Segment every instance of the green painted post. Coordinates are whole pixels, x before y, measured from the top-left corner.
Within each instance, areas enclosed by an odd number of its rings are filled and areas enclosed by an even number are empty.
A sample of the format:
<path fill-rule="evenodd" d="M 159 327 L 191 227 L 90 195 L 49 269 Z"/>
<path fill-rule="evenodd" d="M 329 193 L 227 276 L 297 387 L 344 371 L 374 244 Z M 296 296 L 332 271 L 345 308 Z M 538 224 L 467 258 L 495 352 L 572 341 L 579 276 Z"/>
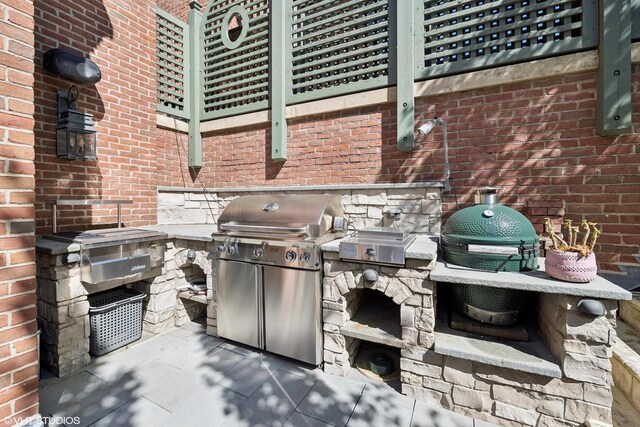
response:
<path fill-rule="evenodd" d="M 286 93 L 291 84 L 291 80 L 287 71 L 290 67 L 291 60 L 289 39 L 291 35 L 291 0 L 270 2 L 270 37 L 271 41 L 270 54 L 270 64 L 271 68 L 270 85 L 271 125 L 271 156 L 273 161 L 287 161 L 287 133 L 286 110 Z"/>
<path fill-rule="evenodd" d="M 200 36 L 202 24 L 202 13 L 200 12 L 201 6 L 196 0 L 189 3 L 190 9 L 188 16 L 188 21 L 189 25 L 188 34 L 188 54 L 189 62 L 188 83 L 188 97 L 190 117 L 189 116 L 188 137 L 188 163 L 189 167 L 198 168 L 202 168 L 202 139 L 200 131 L 200 125 L 202 110 L 202 69 L 201 65 L 202 59 L 201 55 L 202 49 Z"/>
<path fill-rule="evenodd" d="M 631 91 L 631 7 L 630 0 L 624 0 L 610 1 L 600 0 L 599 31 L 599 65 L 597 77 L 597 133 L 604 136 L 621 134 L 631 130 L 632 116 Z"/>
<path fill-rule="evenodd" d="M 412 0 L 395 2 L 396 36 L 396 46 L 397 58 L 396 62 L 397 88 L 397 145 L 400 152 L 411 152 L 414 148 L 414 129 L 415 125 L 414 115 L 415 111 L 414 90 L 414 35 L 415 31 L 414 12 L 417 1 Z"/>
<path fill-rule="evenodd" d="M 631 0 L 631 16 L 632 34 L 631 36 L 633 41 L 637 41 L 640 40 L 640 1 L 636 0 Z"/>

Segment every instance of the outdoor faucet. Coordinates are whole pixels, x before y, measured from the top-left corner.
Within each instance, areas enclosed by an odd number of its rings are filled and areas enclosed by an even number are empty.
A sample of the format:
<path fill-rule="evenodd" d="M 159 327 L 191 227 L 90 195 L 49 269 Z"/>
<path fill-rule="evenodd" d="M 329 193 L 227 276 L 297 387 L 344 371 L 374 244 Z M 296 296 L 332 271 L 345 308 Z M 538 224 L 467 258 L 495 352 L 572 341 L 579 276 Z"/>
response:
<path fill-rule="evenodd" d="M 420 126 L 418 130 L 421 135 L 426 135 L 430 133 L 437 125 L 441 125 L 443 128 L 443 142 L 445 154 L 444 171 L 444 187 L 443 191 L 447 192 L 451 190 L 450 183 L 451 170 L 449 162 L 448 147 L 447 127 L 447 123 L 444 119 L 436 117 L 432 118 Z"/>

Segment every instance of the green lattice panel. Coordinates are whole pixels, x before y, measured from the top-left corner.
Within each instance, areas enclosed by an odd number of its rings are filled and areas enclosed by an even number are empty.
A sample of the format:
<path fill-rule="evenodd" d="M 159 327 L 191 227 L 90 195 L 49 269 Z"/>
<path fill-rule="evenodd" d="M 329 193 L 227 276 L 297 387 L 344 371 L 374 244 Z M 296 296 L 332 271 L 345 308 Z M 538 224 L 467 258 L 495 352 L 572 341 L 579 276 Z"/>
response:
<path fill-rule="evenodd" d="M 291 73 L 292 83 L 288 95 L 287 103 L 301 102 L 389 85 L 389 42 L 390 38 L 389 19 L 389 0 L 353 0 L 336 2 L 331 0 L 292 0 L 292 26 L 291 30 L 292 56 Z"/>
<path fill-rule="evenodd" d="M 631 33 L 632 41 L 635 42 L 640 41 L 640 0 L 631 0 L 631 6 L 632 10 L 631 15 L 632 35 Z"/>
<path fill-rule="evenodd" d="M 203 91 L 203 120 L 251 112 L 267 108 L 269 99 L 269 2 L 265 0 L 221 0 L 210 2 L 205 12 L 203 20 Z"/>
<path fill-rule="evenodd" d="M 187 25 L 178 19 L 163 11 L 158 9 L 156 15 L 157 61 L 157 85 L 158 111 L 186 118 L 188 117 L 187 91 L 187 71 L 188 67 L 187 42 Z"/>
<path fill-rule="evenodd" d="M 461 2 L 457 0 L 424 1 L 424 44 L 418 57 L 423 57 L 422 69 L 417 71 L 417 77 L 429 77 L 486 68 L 548 56 L 572 52 L 597 46 L 597 4 L 596 0 L 571 1 L 533 0 L 510 1 L 500 0 L 482 0 Z"/>

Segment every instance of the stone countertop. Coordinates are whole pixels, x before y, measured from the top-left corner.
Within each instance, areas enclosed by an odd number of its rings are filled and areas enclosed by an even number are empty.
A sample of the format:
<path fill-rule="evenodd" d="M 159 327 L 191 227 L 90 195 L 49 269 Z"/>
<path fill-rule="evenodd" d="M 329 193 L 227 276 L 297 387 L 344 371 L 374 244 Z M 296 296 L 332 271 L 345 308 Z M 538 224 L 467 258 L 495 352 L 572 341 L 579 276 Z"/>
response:
<path fill-rule="evenodd" d="M 158 225 L 134 227 L 140 229 L 163 232 L 168 234 L 168 239 L 174 239 L 174 238 L 207 242 L 212 241 L 212 233 L 217 232 L 217 226 L 214 224 L 183 224 L 181 225 Z M 81 250 L 80 244 L 74 243 L 70 243 L 49 239 L 44 236 L 38 236 L 36 240 L 36 248 L 37 252 L 53 255 L 58 255 L 68 253 L 77 252 Z"/>
<path fill-rule="evenodd" d="M 431 281 L 459 284 L 468 284 L 529 291 L 618 300 L 631 300 L 631 293 L 600 276 L 590 283 L 575 283 L 560 281 L 552 278 L 545 273 L 544 266 L 544 258 L 539 258 L 540 269 L 536 271 L 524 272 L 501 272 L 484 271 L 451 264 L 439 259 L 435 267 L 430 274 Z"/>
<path fill-rule="evenodd" d="M 51 255 L 57 255 L 76 252 L 79 252 L 81 248 L 79 244 L 75 243 L 71 243 L 48 239 L 39 235 L 36 240 L 36 252 L 43 253 Z"/>
<path fill-rule="evenodd" d="M 438 245 L 437 243 L 438 237 L 431 235 L 417 235 L 415 240 L 407 249 L 405 255 L 405 259 L 410 259 L 431 260 L 437 258 Z M 343 238 L 334 240 L 323 245 L 319 248 L 324 252 L 339 252 L 339 246 L 341 241 L 350 237 L 348 236 Z"/>
<path fill-rule="evenodd" d="M 138 228 L 147 230 L 164 232 L 168 234 L 168 239 L 179 239 L 210 242 L 212 239 L 212 233 L 218 232 L 216 224 L 178 224 L 174 225 L 159 225 L 136 227 Z"/>

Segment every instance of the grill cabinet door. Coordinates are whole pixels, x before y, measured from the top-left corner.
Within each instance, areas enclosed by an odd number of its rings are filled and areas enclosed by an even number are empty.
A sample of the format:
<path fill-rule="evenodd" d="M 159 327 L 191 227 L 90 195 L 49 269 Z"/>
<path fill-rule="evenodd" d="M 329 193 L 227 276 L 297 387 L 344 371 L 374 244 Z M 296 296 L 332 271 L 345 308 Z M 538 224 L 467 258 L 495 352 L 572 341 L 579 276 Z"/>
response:
<path fill-rule="evenodd" d="M 321 293 L 320 272 L 264 266 L 264 305 L 265 327 L 265 350 L 312 364 L 317 365 L 322 362 L 321 353 L 322 336 L 321 325 Z"/>
<path fill-rule="evenodd" d="M 262 317 L 260 280 L 258 267 L 252 264 L 223 260 L 219 260 L 217 264 L 218 270 L 218 288 L 217 293 L 218 303 L 217 312 L 218 332 L 220 336 L 237 342 L 260 348 L 264 348 L 261 333 Z"/>

